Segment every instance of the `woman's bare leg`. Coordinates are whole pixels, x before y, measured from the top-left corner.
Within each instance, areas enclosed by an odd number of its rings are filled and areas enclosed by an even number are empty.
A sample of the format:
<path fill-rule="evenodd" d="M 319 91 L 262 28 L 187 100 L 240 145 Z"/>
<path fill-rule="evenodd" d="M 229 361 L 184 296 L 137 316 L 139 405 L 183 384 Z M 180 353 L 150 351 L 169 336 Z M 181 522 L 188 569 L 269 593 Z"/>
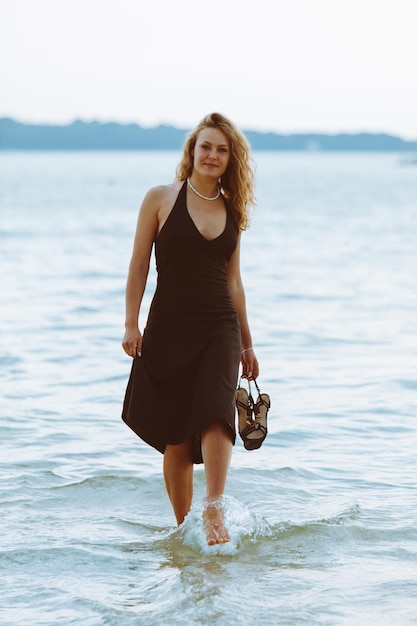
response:
<path fill-rule="evenodd" d="M 165 450 L 163 467 L 165 483 L 168 495 L 172 504 L 178 525 L 180 525 L 190 510 L 193 496 L 193 463 L 191 455 L 191 439 L 185 441 L 176 445 L 167 445 Z"/>
<path fill-rule="evenodd" d="M 206 500 L 206 507 L 203 514 L 203 519 L 206 531 L 207 541 L 209 545 L 220 543 L 224 543 L 230 540 L 229 534 L 224 525 L 224 512 L 218 499 L 223 495 L 232 451 L 232 442 L 225 429 L 227 428 L 221 420 L 216 420 L 211 424 L 207 430 L 202 433 L 202 452 L 205 470 L 207 495 Z"/>

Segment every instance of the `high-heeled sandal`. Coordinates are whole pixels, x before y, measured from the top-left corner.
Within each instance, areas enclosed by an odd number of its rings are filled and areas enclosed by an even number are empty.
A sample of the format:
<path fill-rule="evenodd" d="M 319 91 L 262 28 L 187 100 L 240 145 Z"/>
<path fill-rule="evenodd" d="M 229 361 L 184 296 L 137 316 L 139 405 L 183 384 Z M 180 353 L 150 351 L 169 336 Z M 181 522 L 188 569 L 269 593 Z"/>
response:
<path fill-rule="evenodd" d="M 250 381 L 248 380 L 248 392 L 241 384 L 242 379 L 241 377 L 239 386 L 236 390 L 235 397 L 236 406 L 238 413 L 238 427 L 239 433 L 244 443 L 244 447 L 248 450 L 252 450 L 257 449 L 261 446 L 267 435 L 267 417 L 269 409 L 271 405 L 270 398 L 267 393 L 261 393 L 256 380 L 253 381 L 258 392 L 258 396 L 255 403 L 252 395 Z"/>

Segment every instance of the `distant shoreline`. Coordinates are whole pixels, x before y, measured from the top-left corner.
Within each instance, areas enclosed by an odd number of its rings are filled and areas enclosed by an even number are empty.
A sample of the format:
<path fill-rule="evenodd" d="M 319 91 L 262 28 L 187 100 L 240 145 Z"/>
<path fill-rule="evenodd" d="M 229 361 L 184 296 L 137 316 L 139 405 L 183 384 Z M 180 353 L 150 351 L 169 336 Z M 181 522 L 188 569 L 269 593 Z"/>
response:
<path fill-rule="evenodd" d="M 0 150 L 47 151 L 60 150 L 125 151 L 148 150 L 180 150 L 182 146 L 188 130 L 165 125 L 148 128 L 135 124 L 122 124 L 114 122 L 103 123 L 95 121 L 89 122 L 78 120 L 66 125 L 48 125 L 26 124 L 10 118 L 0 118 Z M 375 152 L 405 152 L 411 153 L 417 151 L 417 141 L 409 141 L 393 135 L 381 133 L 341 133 L 337 134 L 307 133 L 282 134 L 249 130 L 244 131 L 253 151 L 263 151 L 352 152 L 356 151 Z"/>

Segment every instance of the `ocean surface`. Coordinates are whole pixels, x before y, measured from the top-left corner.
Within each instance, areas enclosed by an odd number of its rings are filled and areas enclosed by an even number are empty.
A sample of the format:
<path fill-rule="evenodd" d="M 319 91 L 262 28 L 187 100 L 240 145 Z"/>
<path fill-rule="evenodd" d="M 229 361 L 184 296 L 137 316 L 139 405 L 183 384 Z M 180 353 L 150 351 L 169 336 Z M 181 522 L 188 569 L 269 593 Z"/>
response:
<path fill-rule="evenodd" d="M 173 180 L 178 152 L 4 153 L 0 153 L 0 257 L 1 261 L 0 354 L 1 481 L 0 486 L 0 620 L 1 626 L 278 625 L 417 625 L 417 167 L 402 165 L 398 154 L 256 153 L 258 204 L 242 245 L 242 269 L 254 342 L 261 367 L 260 387 L 272 397 L 268 437 L 260 450 L 248 452 L 237 438 L 227 485 L 226 516 L 232 539 L 227 546 L 207 548 L 201 524 L 201 503 L 205 494 L 203 466 L 196 466 L 194 507 L 178 530 L 163 484 L 161 455 L 143 444 L 119 419 L 131 361 L 120 348 L 124 327 L 124 290 L 138 208 L 148 187 Z M 156 277 L 152 271 L 144 302 L 143 326 Z"/>

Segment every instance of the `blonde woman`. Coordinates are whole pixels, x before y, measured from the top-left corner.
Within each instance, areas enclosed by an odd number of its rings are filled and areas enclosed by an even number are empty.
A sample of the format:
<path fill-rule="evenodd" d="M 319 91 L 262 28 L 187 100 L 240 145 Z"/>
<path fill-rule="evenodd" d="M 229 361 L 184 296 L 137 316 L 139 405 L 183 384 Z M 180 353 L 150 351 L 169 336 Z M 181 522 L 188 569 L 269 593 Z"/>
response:
<path fill-rule="evenodd" d="M 236 433 L 234 397 L 240 362 L 244 377 L 255 379 L 259 373 L 246 313 L 245 296 L 240 273 L 240 237 L 248 222 L 248 207 L 254 204 L 253 180 L 248 143 L 240 131 L 224 116 L 215 112 L 205 117 L 187 139 L 174 183 L 150 189 L 144 198 L 139 214 L 126 288 L 126 329 L 122 344 L 126 353 L 134 359 L 125 397 L 122 418 L 134 432 L 164 455 L 164 480 L 178 525 L 183 522 L 191 507 L 193 492 L 193 463 L 205 463 L 206 495 L 203 519 L 208 545 L 223 543 L 230 539 L 224 520 L 222 499 Z M 139 311 L 148 275 L 151 252 L 154 244 L 158 276 L 157 284 L 143 337 L 138 326 Z"/>

